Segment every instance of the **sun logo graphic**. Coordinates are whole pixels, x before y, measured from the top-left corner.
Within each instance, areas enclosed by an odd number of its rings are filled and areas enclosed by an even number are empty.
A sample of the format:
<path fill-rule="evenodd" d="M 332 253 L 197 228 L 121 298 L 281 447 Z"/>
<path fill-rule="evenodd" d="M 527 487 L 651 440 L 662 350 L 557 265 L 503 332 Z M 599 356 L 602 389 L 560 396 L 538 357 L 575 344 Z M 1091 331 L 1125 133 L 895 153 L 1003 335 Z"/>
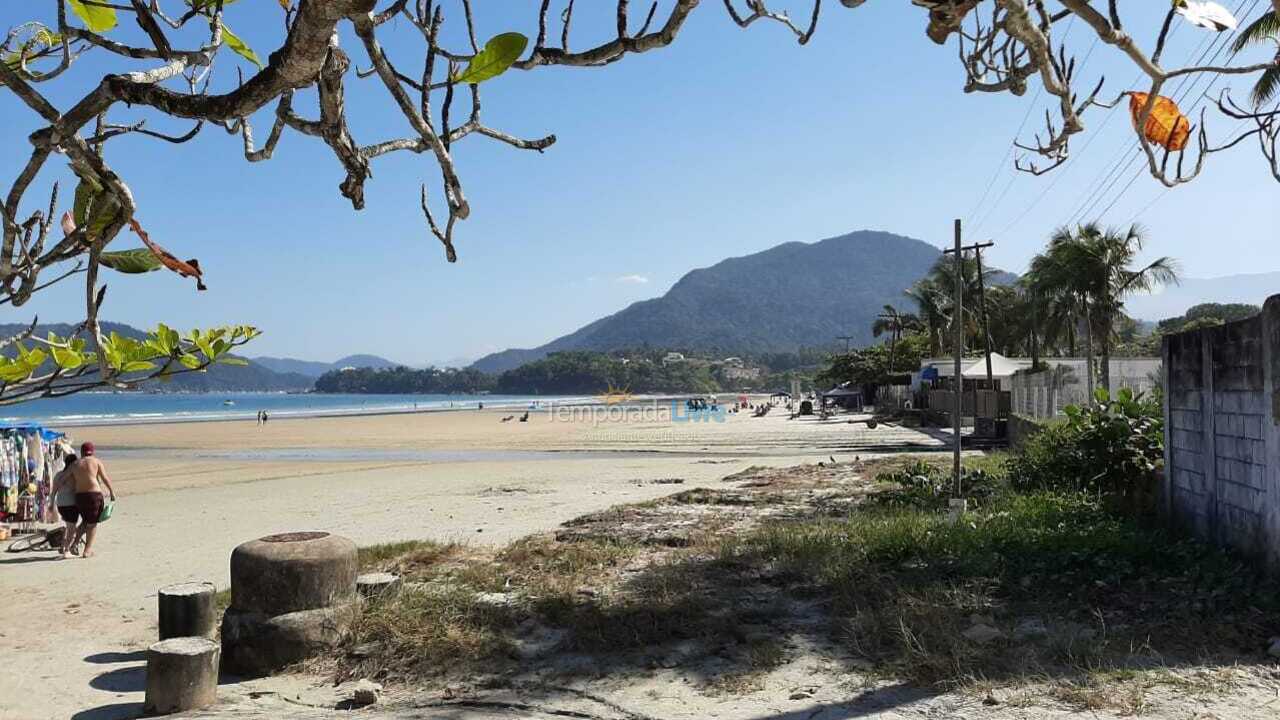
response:
<path fill-rule="evenodd" d="M 624 403 L 631 399 L 633 395 L 627 387 L 617 388 L 610 383 L 608 389 L 602 394 L 596 397 L 605 405 L 616 405 Z"/>

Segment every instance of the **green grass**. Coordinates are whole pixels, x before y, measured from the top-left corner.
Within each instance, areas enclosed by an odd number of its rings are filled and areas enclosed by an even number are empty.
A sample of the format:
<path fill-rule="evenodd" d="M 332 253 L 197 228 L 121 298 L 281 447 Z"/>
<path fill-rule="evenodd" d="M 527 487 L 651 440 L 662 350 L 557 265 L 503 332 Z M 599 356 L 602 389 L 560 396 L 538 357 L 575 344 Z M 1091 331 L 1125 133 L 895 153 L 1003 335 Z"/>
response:
<path fill-rule="evenodd" d="M 516 666 L 513 650 L 524 627 L 541 626 L 564 631 L 561 650 L 622 656 L 630 652 L 637 671 L 647 667 L 641 656 L 663 652 L 664 645 L 692 638 L 726 650 L 734 665 L 706 685 L 715 692 L 744 692 L 789 658 L 779 638 L 794 632 L 845 644 L 860 672 L 936 688 L 1018 687 L 1048 681 L 1056 697 L 1079 707 L 1141 712 L 1148 689 L 1157 684 L 1188 692 L 1224 687 L 1227 669 L 1259 656 L 1261 640 L 1280 633 L 1280 586 L 1232 554 L 1107 511 L 1090 497 L 1047 493 L 1017 494 L 1008 489 L 1001 457 L 965 458 L 990 481 L 960 522 L 951 522 L 934 495 L 917 504 L 920 488 L 910 483 L 882 483 L 887 501 L 868 503 L 843 518 L 775 521 L 737 534 L 700 532 L 690 546 L 672 549 L 610 539 L 607 523 L 594 535 L 558 541 L 550 535 L 532 536 L 496 551 L 430 543 L 408 543 L 362 550 L 362 566 L 396 571 L 411 584 L 399 597 L 367 605 L 351 642 L 379 644 L 381 653 L 342 662 L 345 675 L 412 677 L 445 673 L 490 673 Z M 994 625 L 1004 636 L 986 644 L 963 635 L 977 622 Z M 796 607 L 819 608 L 820 617 L 795 624 Z M 880 470 L 903 470 L 909 461 L 896 460 Z M 620 522 L 629 517 L 625 507 L 610 512 Z M 670 503 L 677 518 L 689 506 Z"/>
<path fill-rule="evenodd" d="M 380 544 L 358 548 L 358 561 L 362 571 L 383 570 L 388 563 L 410 554 L 434 550 L 442 546 L 437 543 L 420 540 L 404 541 Z"/>
<path fill-rule="evenodd" d="M 1280 627 L 1280 589 L 1238 559 L 1216 549 L 1108 514 L 1087 498 L 1042 494 L 996 496 L 985 508 L 954 524 L 941 514 L 912 509 L 893 509 L 855 514 L 846 521 L 772 526 L 726 545 L 725 555 L 745 564 L 773 566 L 792 583 L 830 597 L 841 634 L 852 650 L 896 677 L 927 684 L 958 684 L 971 677 L 1020 678 L 1032 673 L 1061 674 L 1256 652 L 1257 639 Z M 1043 643 L 1003 640 L 981 646 L 962 637 L 975 615 L 982 615 L 1008 634 L 1020 621 L 1038 617 L 1051 625 Z"/>

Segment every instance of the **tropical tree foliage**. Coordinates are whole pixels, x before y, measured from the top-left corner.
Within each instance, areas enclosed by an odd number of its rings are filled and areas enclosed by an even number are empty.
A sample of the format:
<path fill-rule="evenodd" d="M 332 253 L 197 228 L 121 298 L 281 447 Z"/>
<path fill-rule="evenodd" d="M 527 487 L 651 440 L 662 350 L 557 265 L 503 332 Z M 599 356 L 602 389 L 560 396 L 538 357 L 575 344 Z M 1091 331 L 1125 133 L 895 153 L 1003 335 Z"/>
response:
<path fill-rule="evenodd" d="M 1112 229 L 1105 230 L 1092 223 L 1072 228 L 1060 228 L 1053 234 L 1045 251 L 1032 260 L 1025 282 L 1036 301 L 1036 315 L 1043 317 L 1043 332 L 1046 339 L 1057 340 L 1065 336 L 1073 349 L 1076 331 L 1084 336 L 1088 366 L 1088 384 L 1092 388 L 1095 350 L 1101 353 L 1102 387 L 1110 389 L 1109 362 L 1123 315 L 1124 298 L 1134 293 L 1149 291 L 1160 285 L 1179 281 L 1177 263 L 1170 257 L 1159 257 L 1139 267 L 1133 267 L 1143 247 L 1144 239 L 1141 228 L 1135 225 L 1123 231 Z"/>
<path fill-rule="evenodd" d="M 247 343 L 260 333 L 251 326 L 220 327 L 205 331 L 197 329 L 183 335 L 162 324 L 142 338 L 129 337 L 113 331 L 103 336 L 94 347 L 84 333 L 61 336 L 51 332 L 42 337 L 34 333 L 34 327 L 7 342 L 0 351 L 0 405 L 10 405 L 40 397 L 60 397 L 102 385 L 104 376 L 110 378 L 113 386 L 130 387 L 151 380 L 163 380 L 182 373 L 203 372 L 212 364 L 245 365 L 247 361 L 231 354 L 232 350 Z"/>
<path fill-rule="evenodd" d="M 1255 107 L 1261 107 L 1270 103 L 1280 92 L 1280 3 L 1276 3 L 1276 7 L 1263 13 L 1260 17 L 1241 30 L 1233 44 L 1233 51 L 1238 53 L 1251 46 L 1260 45 L 1275 49 L 1278 64 L 1264 70 L 1254 85 L 1251 95 L 1251 99 Z"/>
<path fill-rule="evenodd" d="M 830 387 L 847 383 L 859 386 L 871 386 L 886 383 L 892 376 L 914 372 L 919 369 L 921 360 L 928 354 L 928 338 L 919 334 L 905 336 L 893 353 L 886 344 L 876 345 L 832 355 L 826 368 L 817 374 L 815 381 L 821 387 Z"/>

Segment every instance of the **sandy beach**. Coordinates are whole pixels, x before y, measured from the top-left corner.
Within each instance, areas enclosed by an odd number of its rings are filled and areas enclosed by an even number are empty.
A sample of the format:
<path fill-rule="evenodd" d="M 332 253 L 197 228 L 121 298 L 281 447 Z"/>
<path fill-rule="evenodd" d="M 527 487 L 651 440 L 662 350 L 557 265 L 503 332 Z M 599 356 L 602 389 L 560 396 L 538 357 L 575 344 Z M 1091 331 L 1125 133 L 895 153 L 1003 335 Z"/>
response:
<path fill-rule="evenodd" d="M 719 422 L 672 422 L 668 415 L 605 409 L 589 415 L 544 410 L 532 413 L 528 422 L 502 421 L 511 411 L 464 411 L 385 416 L 275 420 L 260 428 L 252 421 L 76 428 L 74 440 L 94 440 L 121 496 L 114 519 L 102 526 L 95 558 L 60 560 L 51 552 L 0 556 L 0 574 L 9 602 L 0 607 L 0 655 L 16 661 L 15 670 L 0 677 L 0 719 L 136 717 L 142 702 L 142 652 L 155 638 L 155 592 L 163 585 L 196 579 L 227 586 L 229 553 L 239 543 L 274 532 L 316 529 L 346 535 L 361 545 L 416 538 L 500 544 L 591 511 L 668 494 L 672 486 L 654 480 L 680 478 L 684 487 L 710 484 L 751 465 L 788 465 L 913 446 L 938 446 L 939 440 L 909 429 L 787 419 L 781 411 L 759 419 L 736 413 Z"/>

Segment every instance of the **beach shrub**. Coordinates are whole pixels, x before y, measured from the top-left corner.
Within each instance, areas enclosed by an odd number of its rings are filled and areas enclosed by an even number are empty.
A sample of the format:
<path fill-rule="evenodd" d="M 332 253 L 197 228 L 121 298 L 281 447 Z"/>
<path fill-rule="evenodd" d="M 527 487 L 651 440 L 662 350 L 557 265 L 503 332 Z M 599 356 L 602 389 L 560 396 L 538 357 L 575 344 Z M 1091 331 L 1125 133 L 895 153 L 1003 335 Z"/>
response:
<path fill-rule="evenodd" d="M 954 493 L 952 468 L 920 459 L 916 459 L 899 468 L 885 471 L 876 475 L 876 482 L 891 485 L 890 489 L 872 497 L 871 504 L 881 507 L 914 508 L 929 510 L 945 509 Z M 972 500 L 985 501 L 995 495 L 1003 485 L 1003 477 L 998 464 L 982 463 L 977 466 L 967 464 L 962 467 L 961 477 L 962 497 Z"/>
<path fill-rule="evenodd" d="M 1012 486 L 1023 491 L 1045 490 L 1095 493 L 1134 510 L 1148 508 L 1152 500 L 1158 473 L 1163 465 L 1163 412 L 1158 399 L 1122 387 L 1113 398 L 1104 389 L 1097 390 L 1095 403 L 1088 406 L 1067 406 L 1065 423 L 1051 425 L 1027 441 L 1008 463 Z"/>

